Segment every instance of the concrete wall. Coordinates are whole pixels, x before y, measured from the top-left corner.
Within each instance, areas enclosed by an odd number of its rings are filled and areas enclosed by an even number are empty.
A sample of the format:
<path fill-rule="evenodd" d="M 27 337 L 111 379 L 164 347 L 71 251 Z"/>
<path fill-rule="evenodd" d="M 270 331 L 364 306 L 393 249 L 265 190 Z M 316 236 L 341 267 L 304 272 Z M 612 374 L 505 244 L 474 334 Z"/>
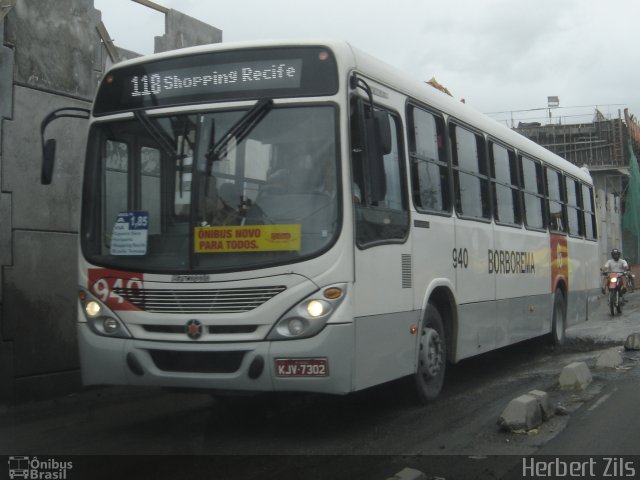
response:
<path fill-rule="evenodd" d="M 0 185 L 2 193 L 0 240 L 2 273 L 0 295 L 2 299 L 0 341 L 0 402 L 15 402 L 55 395 L 79 388 L 78 359 L 75 337 L 76 262 L 77 226 L 79 216 L 81 170 L 87 125 L 81 121 L 56 122 L 47 134 L 58 139 L 58 158 L 53 185 L 47 187 L 40 185 L 41 150 L 39 137 L 41 120 L 53 109 L 68 106 L 88 107 L 103 71 L 104 51 L 94 26 L 100 21 L 100 12 L 94 9 L 92 0 L 18 0 L 4 20 L 3 51 L 10 53 L 11 78 L 2 72 L 1 102 L 11 104 L 10 115 L 3 114 L 0 143 L 2 153 Z"/>
<path fill-rule="evenodd" d="M 6 324 L 3 319 L 3 283 L 4 265 L 11 264 L 11 194 L 3 192 L 2 186 L 3 170 L 3 157 L 2 144 L 4 119 L 11 119 L 12 105 L 13 52 L 13 51 L 0 43 L 0 403 L 7 400 L 13 380 L 13 347 L 11 343 L 3 341 L 9 334 L 6 328 Z M 4 38 L 4 12 L 0 12 L 0 39 Z"/>
<path fill-rule="evenodd" d="M 30 87 L 72 95 L 85 99 L 91 99 L 94 92 L 96 83 L 102 73 L 102 48 L 95 27 L 101 16 L 99 11 L 94 9 L 92 0 L 64 0 L 46 1 L 19 0 L 7 17 L 5 41 L 15 46 L 14 81 L 20 84 L 26 84 Z"/>
<path fill-rule="evenodd" d="M 600 264 L 603 265 L 610 257 L 610 251 L 614 248 L 623 249 L 622 226 L 622 212 L 621 197 L 623 193 L 622 176 L 618 174 L 592 172 L 596 196 L 596 207 L 598 215 L 598 229 L 600 252 Z"/>
<path fill-rule="evenodd" d="M 175 10 L 169 10 L 165 15 L 165 35 L 155 37 L 155 44 L 154 49 L 156 53 L 192 46 L 222 42 L 222 31 L 209 25 Z"/>
<path fill-rule="evenodd" d="M 77 227 L 80 213 L 81 183 L 87 128 L 86 121 L 74 119 L 58 120 L 48 127 L 46 136 L 57 140 L 57 156 L 53 182 L 48 186 L 40 185 L 41 150 L 40 139 L 40 122 L 52 110 L 62 107 L 89 107 L 97 84 L 110 60 L 96 28 L 102 17 L 91 0 L 16 0 L 15 4 L 0 21 L 0 173 L 0 404 L 20 402 L 61 395 L 81 388 L 75 330 L 77 283 Z M 221 31 L 173 11 L 169 12 L 164 43 L 168 46 L 220 41 Z M 120 59 L 129 58 L 138 54 L 119 49 Z"/>

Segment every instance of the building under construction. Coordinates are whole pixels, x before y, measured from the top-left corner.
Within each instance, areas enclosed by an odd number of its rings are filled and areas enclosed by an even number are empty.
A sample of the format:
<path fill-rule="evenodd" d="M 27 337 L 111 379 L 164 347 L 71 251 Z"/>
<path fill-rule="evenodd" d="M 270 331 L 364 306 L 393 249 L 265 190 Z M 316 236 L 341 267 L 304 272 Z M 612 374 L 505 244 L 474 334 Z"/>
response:
<path fill-rule="evenodd" d="M 591 171 L 618 169 L 627 169 L 629 164 L 629 154 L 626 146 L 629 140 L 628 130 L 620 112 L 617 119 L 607 120 L 597 109 L 592 123 L 587 123 L 564 125 L 542 125 L 538 123 L 520 123 L 515 130 L 525 136 L 578 166 L 586 166 Z"/>
<path fill-rule="evenodd" d="M 599 226 L 602 261 L 606 259 L 611 248 L 622 246 L 626 256 L 635 264 L 640 263 L 640 250 L 638 246 L 638 235 L 622 228 L 622 216 L 626 206 L 627 192 L 629 188 L 630 162 L 634 151 L 636 158 L 640 150 L 640 127 L 634 117 L 626 110 L 618 113 L 618 118 L 608 119 L 596 109 L 592 123 L 543 125 L 539 123 L 520 123 L 514 130 L 578 166 L 588 168 L 594 180 L 596 191 L 596 202 L 600 220 Z"/>

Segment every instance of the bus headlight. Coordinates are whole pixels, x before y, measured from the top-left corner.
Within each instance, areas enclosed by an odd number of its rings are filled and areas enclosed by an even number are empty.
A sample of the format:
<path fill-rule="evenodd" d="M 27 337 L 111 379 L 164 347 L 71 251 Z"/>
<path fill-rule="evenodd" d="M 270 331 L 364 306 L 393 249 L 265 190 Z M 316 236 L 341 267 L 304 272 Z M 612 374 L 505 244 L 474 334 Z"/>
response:
<path fill-rule="evenodd" d="M 325 302 L 318 300 L 312 300 L 307 303 L 306 309 L 309 316 L 313 318 L 319 317 L 325 314 L 329 309 L 330 311 L 330 306 L 327 306 Z"/>
<path fill-rule="evenodd" d="M 97 302 L 92 300 L 92 301 L 87 302 L 85 306 L 84 305 L 85 312 L 88 317 L 93 318 L 100 316 L 101 310 L 102 310 L 100 304 Z"/>
<path fill-rule="evenodd" d="M 97 335 L 119 338 L 131 338 L 132 336 L 121 321 L 114 312 L 109 309 L 106 305 L 86 290 L 83 289 L 79 291 L 79 299 L 81 307 L 90 329 Z"/>
<path fill-rule="evenodd" d="M 307 338 L 317 334 L 322 330 L 337 307 L 344 299 L 346 291 L 346 284 L 340 284 L 327 287 L 313 294 L 297 304 L 281 317 L 266 338 L 270 340 L 278 340 Z"/>

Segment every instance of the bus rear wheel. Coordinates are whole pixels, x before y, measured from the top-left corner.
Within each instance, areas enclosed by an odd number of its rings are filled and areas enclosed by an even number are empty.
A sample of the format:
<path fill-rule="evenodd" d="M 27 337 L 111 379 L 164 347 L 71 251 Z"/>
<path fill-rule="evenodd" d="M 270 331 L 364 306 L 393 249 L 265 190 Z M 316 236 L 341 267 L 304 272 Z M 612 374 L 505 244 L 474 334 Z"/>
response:
<path fill-rule="evenodd" d="M 423 321 L 420 328 L 420 335 L 417 367 L 415 377 L 418 400 L 422 403 L 426 403 L 435 399 L 441 391 L 443 385 L 446 367 L 446 339 L 441 315 L 437 308 L 432 304 L 428 304 Z"/>

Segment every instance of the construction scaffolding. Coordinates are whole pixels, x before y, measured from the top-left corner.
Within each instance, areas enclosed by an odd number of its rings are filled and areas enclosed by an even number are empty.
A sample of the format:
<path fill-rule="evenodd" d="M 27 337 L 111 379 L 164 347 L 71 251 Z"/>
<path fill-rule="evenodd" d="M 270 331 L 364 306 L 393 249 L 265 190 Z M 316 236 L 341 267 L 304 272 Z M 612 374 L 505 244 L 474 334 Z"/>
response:
<path fill-rule="evenodd" d="M 629 182 L 630 162 L 633 150 L 637 152 L 640 145 L 640 128 L 625 109 L 625 117 L 618 111 L 618 118 L 608 119 L 596 108 L 592 123 L 568 124 L 564 125 L 560 124 L 520 123 L 515 131 L 546 148 L 579 167 L 587 167 L 593 177 L 596 196 L 596 205 L 599 221 L 600 255 L 603 262 L 608 258 L 608 252 L 613 248 L 622 248 L 626 256 L 636 265 L 640 264 L 640 244 L 638 234 L 622 226 L 622 215 L 631 205 L 627 205 Z"/>
<path fill-rule="evenodd" d="M 628 130 L 630 142 L 636 157 L 640 156 L 640 125 L 632 113 L 630 115 L 627 108 L 624 112 L 625 116 L 625 120 Z"/>
<path fill-rule="evenodd" d="M 580 167 L 585 166 L 591 170 L 619 169 L 628 167 L 629 161 L 629 156 L 625 146 L 628 141 L 628 134 L 620 112 L 617 119 L 608 120 L 596 109 L 593 122 L 589 123 L 565 125 L 542 125 L 538 123 L 521 123 L 514 130 L 533 141 Z"/>

